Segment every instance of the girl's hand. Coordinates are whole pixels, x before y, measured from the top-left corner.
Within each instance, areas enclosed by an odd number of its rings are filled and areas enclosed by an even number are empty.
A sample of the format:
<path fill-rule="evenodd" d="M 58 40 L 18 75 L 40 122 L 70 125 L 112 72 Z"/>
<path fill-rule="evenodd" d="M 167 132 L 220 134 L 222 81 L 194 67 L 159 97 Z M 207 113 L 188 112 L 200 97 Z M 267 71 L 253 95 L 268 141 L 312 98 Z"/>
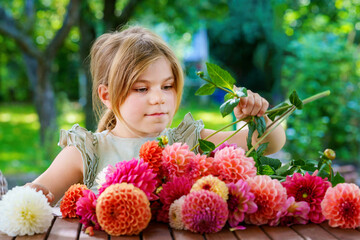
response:
<path fill-rule="evenodd" d="M 49 203 L 51 203 L 54 199 L 54 195 L 44 186 L 39 184 L 33 183 L 28 183 L 26 184 L 25 185 L 25 186 L 30 187 L 36 190 L 37 191 L 42 191 L 42 192 L 46 197 L 47 198 Z"/>
<path fill-rule="evenodd" d="M 253 93 L 251 90 L 247 90 L 248 97 L 243 97 L 241 98 L 239 103 L 234 109 L 234 113 L 237 119 L 242 119 L 249 116 L 256 116 L 260 117 L 261 116 L 265 113 L 269 106 L 269 104 L 267 100 L 263 98 L 258 94 L 257 93 Z"/>

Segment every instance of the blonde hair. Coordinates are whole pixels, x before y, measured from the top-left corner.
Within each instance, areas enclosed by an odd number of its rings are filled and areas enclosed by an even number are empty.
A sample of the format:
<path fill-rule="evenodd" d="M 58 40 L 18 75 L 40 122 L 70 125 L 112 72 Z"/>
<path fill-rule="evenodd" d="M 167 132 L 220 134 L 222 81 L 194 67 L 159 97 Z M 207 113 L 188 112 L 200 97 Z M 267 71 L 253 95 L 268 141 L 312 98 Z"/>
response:
<path fill-rule="evenodd" d="M 177 98 L 176 111 L 180 105 L 184 81 L 183 74 L 181 66 L 174 53 L 160 37 L 148 30 L 142 27 L 135 26 L 119 32 L 107 33 L 102 35 L 96 40 L 91 49 L 90 56 L 90 68 L 93 81 L 93 89 L 92 93 L 94 110 L 98 118 L 102 117 L 99 122 L 97 131 L 100 132 L 106 129 L 110 131 L 115 127 L 116 121 L 115 115 L 121 120 L 123 119 L 120 113 L 119 108 L 128 95 L 133 84 L 149 65 L 158 59 L 164 57 L 169 61 L 175 80 L 175 87 Z M 102 84 L 108 87 L 109 95 L 109 99 L 113 110 L 108 109 L 104 111 L 105 107 L 98 97 L 98 87 Z"/>

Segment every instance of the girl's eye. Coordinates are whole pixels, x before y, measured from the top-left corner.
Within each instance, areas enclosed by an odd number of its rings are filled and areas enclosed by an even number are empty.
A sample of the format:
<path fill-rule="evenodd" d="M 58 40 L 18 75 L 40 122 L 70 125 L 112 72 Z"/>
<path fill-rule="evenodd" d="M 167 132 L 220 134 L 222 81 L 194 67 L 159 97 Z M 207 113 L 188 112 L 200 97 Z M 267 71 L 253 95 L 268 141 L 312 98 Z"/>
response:
<path fill-rule="evenodd" d="M 173 85 L 167 85 L 162 88 L 165 90 L 169 90 L 173 88 Z"/>
<path fill-rule="evenodd" d="M 136 88 L 135 91 L 138 92 L 142 93 L 147 91 L 147 88 Z"/>

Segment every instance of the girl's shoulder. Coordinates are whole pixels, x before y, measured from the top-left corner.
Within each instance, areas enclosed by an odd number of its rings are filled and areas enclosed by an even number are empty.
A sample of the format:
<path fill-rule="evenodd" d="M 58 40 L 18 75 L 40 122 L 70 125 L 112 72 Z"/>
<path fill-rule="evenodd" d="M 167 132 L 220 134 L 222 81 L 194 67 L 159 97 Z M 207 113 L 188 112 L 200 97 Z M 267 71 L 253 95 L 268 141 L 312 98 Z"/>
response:
<path fill-rule="evenodd" d="M 184 117 L 182 121 L 176 128 L 169 128 L 166 135 L 168 136 L 170 145 L 176 142 L 180 142 L 185 143 L 191 148 L 197 144 L 198 143 L 198 139 L 201 138 L 200 133 L 203 128 L 204 128 L 204 124 L 202 120 L 195 120 L 190 112 L 184 116 Z"/>

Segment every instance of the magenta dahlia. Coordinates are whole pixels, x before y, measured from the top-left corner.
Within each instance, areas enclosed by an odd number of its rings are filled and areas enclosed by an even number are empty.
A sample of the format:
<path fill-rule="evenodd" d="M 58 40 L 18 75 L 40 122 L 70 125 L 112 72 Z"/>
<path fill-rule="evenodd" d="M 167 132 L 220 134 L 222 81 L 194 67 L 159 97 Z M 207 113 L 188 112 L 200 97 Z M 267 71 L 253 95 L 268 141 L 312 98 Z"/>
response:
<path fill-rule="evenodd" d="M 244 220 L 245 213 L 251 214 L 256 212 L 258 208 L 254 201 L 255 197 L 250 188 L 247 182 L 240 179 L 237 183 L 231 183 L 227 184 L 229 191 L 229 198 L 227 202 L 228 203 L 229 217 L 228 222 L 231 227 L 235 227 Z"/>
<path fill-rule="evenodd" d="M 318 176 L 313 176 L 306 172 L 304 176 L 299 173 L 294 173 L 292 177 L 287 175 L 286 181 L 281 184 L 287 189 L 288 197 L 294 197 L 296 202 L 305 201 L 310 205 L 310 211 L 308 216 L 310 221 L 315 223 L 319 223 L 324 222 L 325 218 L 322 213 L 321 206 L 321 202 L 324 198 L 327 189 L 332 185 L 328 182 L 326 178 L 324 179 Z"/>
<path fill-rule="evenodd" d="M 217 232 L 221 230 L 225 224 L 228 218 L 228 210 L 226 202 L 216 193 L 205 190 L 198 190 L 200 191 L 195 191 L 188 194 L 185 199 L 182 208 L 182 219 L 186 228 L 193 232 L 204 233 L 213 233 Z"/>
<path fill-rule="evenodd" d="M 97 220 L 96 213 L 96 206 L 97 198 L 95 194 L 90 190 L 83 190 L 83 197 L 80 197 L 78 201 L 76 203 L 76 213 L 80 218 L 79 222 L 83 224 L 85 229 L 89 227 L 93 227 L 94 230 L 101 230 L 101 228 Z"/>
<path fill-rule="evenodd" d="M 155 194 L 153 193 L 156 188 L 157 181 L 156 179 L 156 174 L 153 173 L 153 170 L 148 167 L 148 163 L 144 162 L 143 160 L 139 160 L 134 158 L 133 160 L 120 162 L 114 166 L 116 167 L 108 168 L 108 173 L 105 178 L 106 178 L 106 182 L 101 186 L 99 190 L 99 195 L 108 187 L 113 184 L 125 182 L 126 183 L 132 184 L 136 187 L 142 190 L 150 200 L 156 200 L 157 198 Z"/>

